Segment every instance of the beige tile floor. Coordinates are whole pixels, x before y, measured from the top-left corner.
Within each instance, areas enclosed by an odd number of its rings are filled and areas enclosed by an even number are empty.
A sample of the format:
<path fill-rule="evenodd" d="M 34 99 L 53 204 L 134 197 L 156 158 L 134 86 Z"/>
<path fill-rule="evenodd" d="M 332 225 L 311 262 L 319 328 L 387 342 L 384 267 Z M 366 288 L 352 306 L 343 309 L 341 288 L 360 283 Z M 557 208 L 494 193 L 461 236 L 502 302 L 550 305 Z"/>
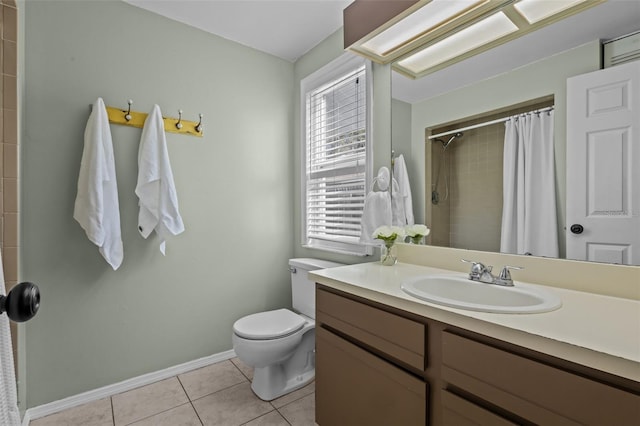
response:
<path fill-rule="evenodd" d="M 315 414 L 315 383 L 269 402 L 262 401 L 254 395 L 250 388 L 253 371 L 238 359 L 234 358 L 119 394 L 31 421 L 30 426 L 215 426 L 313 426 Z"/>

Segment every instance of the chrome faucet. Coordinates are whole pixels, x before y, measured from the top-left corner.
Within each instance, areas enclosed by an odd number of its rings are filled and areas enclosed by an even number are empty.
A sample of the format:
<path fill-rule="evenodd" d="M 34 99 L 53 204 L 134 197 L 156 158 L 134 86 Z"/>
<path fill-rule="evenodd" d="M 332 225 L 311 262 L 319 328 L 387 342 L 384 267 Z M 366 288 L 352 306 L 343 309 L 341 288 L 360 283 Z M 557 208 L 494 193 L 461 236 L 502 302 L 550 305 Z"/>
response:
<path fill-rule="evenodd" d="M 522 267 L 510 266 L 504 266 L 497 277 L 492 274 L 492 266 L 486 266 L 480 262 L 472 261 L 464 259 L 460 259 L 464 262 L 473 264 L 472 265 L 469 275 L 469 279 L 471 280 L 489 284 L 493 284 L 503 286 L 514 286 L 513 281 L 511 277 L 510 270 L 519 270 L 523 269 Z"/>

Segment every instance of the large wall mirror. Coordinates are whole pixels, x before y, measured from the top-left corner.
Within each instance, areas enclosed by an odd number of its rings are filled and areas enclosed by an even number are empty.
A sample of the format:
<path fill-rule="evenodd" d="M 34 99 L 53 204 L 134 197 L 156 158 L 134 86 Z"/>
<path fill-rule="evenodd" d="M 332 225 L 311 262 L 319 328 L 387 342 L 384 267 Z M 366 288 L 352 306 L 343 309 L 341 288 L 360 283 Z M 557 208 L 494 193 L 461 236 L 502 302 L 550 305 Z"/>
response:
<path fill-rule="evenodd" d="M 602 67 L 602 41 L 614 39 L 640 31 L 640 4 L 636 1 L 610 0 L 604 3 L 495 48 L 414 80 L 392 71 L 392 149 L 395 156 L 403 155 L 409 175 L 416 223 L 425 223 L 432 229 L 427 244 L 487 251 L 500 251 L 503 199 L 505 120 L 509 117 L 532 111 L 544 114 L 550 110 L 553 114 L 553 193 L 558 243 L 555 257 L 584 259 L 567 255 L 567 213 L 567 79 L 598 70 Z M 627 232 L 640 234 L 640 228 L 634 227 Z M 610 263 L 623 263 L 613 256 Z M 545 253 L 529 253 L 535 255 L 549 256 Z"/>

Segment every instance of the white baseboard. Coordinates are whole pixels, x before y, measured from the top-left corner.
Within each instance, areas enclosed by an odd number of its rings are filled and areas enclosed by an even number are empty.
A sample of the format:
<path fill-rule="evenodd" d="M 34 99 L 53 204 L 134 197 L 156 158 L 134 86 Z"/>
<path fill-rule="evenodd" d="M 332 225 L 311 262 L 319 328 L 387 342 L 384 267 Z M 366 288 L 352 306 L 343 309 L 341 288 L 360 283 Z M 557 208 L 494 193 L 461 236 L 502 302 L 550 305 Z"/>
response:
<path fill-rule="evenodd" d="M 27 409 L 24 414 L 22 426 L 28 426 L 30 421 L 90 402 L 115 395 L 126 391 L 162 380 L 200 368 L 219 362 L 236 357 L 234 350 L 223 352 L 205 357 L 157 371 L 149 373 L 96 389 L 72 396 L 56 401 Z"/>

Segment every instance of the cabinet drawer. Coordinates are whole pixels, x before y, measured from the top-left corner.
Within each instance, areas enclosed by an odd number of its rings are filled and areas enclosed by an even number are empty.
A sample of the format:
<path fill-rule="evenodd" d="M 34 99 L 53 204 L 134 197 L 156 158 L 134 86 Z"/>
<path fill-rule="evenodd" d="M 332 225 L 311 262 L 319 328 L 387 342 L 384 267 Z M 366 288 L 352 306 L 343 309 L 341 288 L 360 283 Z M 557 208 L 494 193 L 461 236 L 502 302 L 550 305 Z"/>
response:
<path fill-rule="evenodd" d="M 426 410 L 427 384 L 397 367 L 322 328 L 316 328 L 316 422 L 322 426 L 345 425 L 355 426 L 360 425 L 372 426 L 379 425 L 417 425 L 424 426 L 426 422 Z"/>
<path fill-rule="evenodd" d="M 502 417 L 452 393 L 444 390 L 441 395 L 441 401 L 443 408 L 443 426 L 514 426 L 518 423 L 514 423 Z"/>
<path fill-rule="evenodd" d="M 444 331 L 442 335 L 443 365 L 442 376 L 445 381 L 524 418 L 540 424 L 572 424 L 617 425 L 640 424 L 640 396 L 573 373 Z"/>
<path fill-rule="evenodd" d="M 425 325 L 379 309 L 363 304 L 317 288 L 316 295 L 316 321 L 322 323 L 404 363 L 421 371 L 425 370 L 425 341 L 426 329 Z"/>

